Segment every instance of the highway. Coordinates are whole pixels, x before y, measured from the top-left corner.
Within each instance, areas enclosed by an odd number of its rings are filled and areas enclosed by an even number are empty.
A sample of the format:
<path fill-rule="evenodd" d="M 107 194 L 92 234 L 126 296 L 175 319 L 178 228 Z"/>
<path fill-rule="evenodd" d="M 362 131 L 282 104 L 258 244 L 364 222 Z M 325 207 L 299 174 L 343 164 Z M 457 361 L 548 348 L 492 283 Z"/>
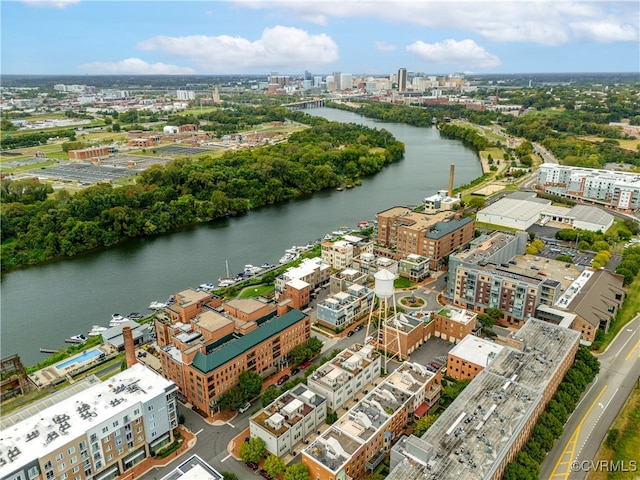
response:
<path fill-rule="evenodd" d="M 588 461 L 593 460 L 608 431 L 640 377 L 639 361 L 640 355 L 640 315 L 637 315 L 618 335 L 608 348 L 606 352 L 598 356 L 601 367 L 600 372 L 584 394 L 577 407 L 565 425 L 564 432 L 541 465 L 540 478 L 552 480 L 576 480 L 586 478 L 589 467 Z"/>

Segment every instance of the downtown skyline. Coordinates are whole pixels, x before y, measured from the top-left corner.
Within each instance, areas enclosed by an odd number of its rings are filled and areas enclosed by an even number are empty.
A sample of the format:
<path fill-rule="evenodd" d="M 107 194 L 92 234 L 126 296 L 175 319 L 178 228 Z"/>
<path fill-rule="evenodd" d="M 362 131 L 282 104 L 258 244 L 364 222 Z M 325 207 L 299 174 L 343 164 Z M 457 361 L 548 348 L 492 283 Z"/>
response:
<path fill-rule="evenodd" d="M 283 74 L 300 72 L 329 73 L 335 71 L 380 75 L 394 73 L 402 66 L 411 72 L 433 74 L 455 72 L 483 74 L 499 73 L 590 72 L 636 72 L 640 70 L 639 27 L 637 23 L 640 8 L 636 2 L 570 2 L 532 1 L 521 2 L 485 1 L 478 2 L 408 1 L 344 1 L 340 2 L 244 1 L 188 2 L 162 1 L 110 2 L 86 0 L 27 0 L 2 2 L 2 74 L 128 75 L 147 74 L 213 75 L 240 74 L 267 75 L 274 70 Z"/>

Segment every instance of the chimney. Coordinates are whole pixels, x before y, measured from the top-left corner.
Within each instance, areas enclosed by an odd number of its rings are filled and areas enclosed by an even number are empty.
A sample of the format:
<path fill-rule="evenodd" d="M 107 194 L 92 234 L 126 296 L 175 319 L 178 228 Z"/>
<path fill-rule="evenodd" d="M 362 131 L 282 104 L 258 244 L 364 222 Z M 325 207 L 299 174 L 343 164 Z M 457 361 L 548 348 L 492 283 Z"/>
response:
<path fill-rule="evenodd" d="M 130 326 L 125 326 L 122 330 L 126 359 L 127 364 L 127 368 L 129 368 L 137 362 L 133 340 L 132 330 Z"/>
<path fill-rule="evenodd" d="M 451 197 L 453 196 L 453 184 L 455 165 L 451 163 L 450 168 L 449 182 L 448 189 L 448 196 Z"/>

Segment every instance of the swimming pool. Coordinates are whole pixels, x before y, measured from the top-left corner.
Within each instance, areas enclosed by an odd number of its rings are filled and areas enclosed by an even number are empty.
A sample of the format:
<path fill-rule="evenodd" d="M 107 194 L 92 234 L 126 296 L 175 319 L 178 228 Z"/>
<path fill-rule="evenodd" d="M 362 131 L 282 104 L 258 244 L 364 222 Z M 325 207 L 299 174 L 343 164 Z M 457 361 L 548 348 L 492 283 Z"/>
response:
<path fill-rule="evenodd" d="M 85 351 L 80 355 L 72 358 L 55 366 L 56 370 L 62 370 L 74 364 L 81 364 L 100 356 L 103 352 L 99 349 L 95 348 L 90 350 Z"/>

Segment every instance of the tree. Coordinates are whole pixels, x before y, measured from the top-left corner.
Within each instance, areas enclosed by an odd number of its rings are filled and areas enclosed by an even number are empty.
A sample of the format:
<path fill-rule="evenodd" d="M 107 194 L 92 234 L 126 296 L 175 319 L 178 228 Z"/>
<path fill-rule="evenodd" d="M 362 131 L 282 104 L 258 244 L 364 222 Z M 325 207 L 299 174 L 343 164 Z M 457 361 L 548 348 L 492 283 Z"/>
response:
<path fill-rule="evenodd" d="M 223 480 L 238 480 L 238 478 L 236 474 L 232 472 L 224 471 L 220 473 L 222 474 Z"/>
<path fill-rule="evenodd" d="M 220 408 L 223 409 L 236 410 L 242 407 L 246 401 L 243 390 L 238 386 L 234 386 L 226 392 L 221 395 L 219 401 Z"/>
<path fill-rule="evenodd" d="M 325 421 L 328 425 L 330 425 L 334 423 L 338 420 L 338 415 L 336 412 L 332 412 L 327 414 Z"/>
<path fill-rule="evenodd" d="M 284 480 L 311 480 L 308 470 L 307 466 L 301 463 L 291 465 L 287 468 L 284 476 Z"/>
<path fill-rule="evenodd" d="M 284 460 L 278 456 L 274 455 L 269 455 L 266 459 L 264 463 L 263 468 L 271 477 L 275 477 L 285 472 L 286 466 Z"/>
<path fill-rule="evenodd" d="M 254 398 L 259 395 L 262 387 L 263 381 L 261 377 L 256 373 L 252 371 L 247 371 L 242 372 L 239 376 L 239 385 L 244 395 L 244 400 L 249 400 Z"/>
<path fill-rule="evenodd" d="M 313 355 L 317 355 L 321 351 L 323 344 L 323 342 L 316 337 L 311 336 L 307 341 L 306 344 L 308 348 L 312 351 Z"/>
<path fill-rule="evenodd" d="M 244 462 L 249 462 L 249 461 L 257 463 L 265 456 L 266 452 L 266 446 L 265 441 L 258 437 L 251 437 L 248 442 L 243 442 L 239 450 L 239 454 L 241 458 Z"/>
<path fill-rule="evenodd" d="M 113 132 L 120 132 L 121 130 L 121 125 L 118 123 L 113 123 L 113 125 L 111 127 Z"/>
<path fill-rule="evenodd" d="M 468 207 L 472 209 L 478 210 L 484 207 L 485 205 L 485 199 L 481 197 L 477 196 L 473 196 L 469 201 L 468 203 Z"/>
<path fill-rule="evenodd" d="M 415 422 L 413 429 L 413 435 L 420 437 L 428 430 L 438 417 L 438 415 L 430 414 L 431 415 L 426 415 Z"/>
<path fill-rule="evenodd" d="M 272 387 L 273 388 L 268 388 L 263 392 L 261 400 L 262 402 L 262 406 L 265 407 L 274 401 L 280 394 L 280 392 L 278 388 Z"/>

